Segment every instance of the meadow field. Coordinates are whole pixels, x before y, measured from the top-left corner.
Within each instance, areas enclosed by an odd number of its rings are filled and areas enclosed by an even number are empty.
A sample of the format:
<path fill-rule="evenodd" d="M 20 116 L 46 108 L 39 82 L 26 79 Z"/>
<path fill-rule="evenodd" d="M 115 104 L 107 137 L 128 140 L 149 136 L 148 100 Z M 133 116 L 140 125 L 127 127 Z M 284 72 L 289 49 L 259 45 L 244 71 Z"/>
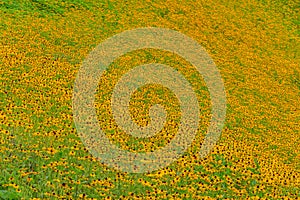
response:
<path fill-rule="evenodd" d="M 217 0 L 213 1 L 195 0 L 128 0 L 0 0 L 0 199 L 221 199 L 300 199 L 300 22 L 300 2 L 296 0 L 245 0 L 235 1 Z M 155 84 L 146 85 L 135 92 L 130 101 L 130 112 L 134 121 L 141 126 L 146 126 L 149 121 L 149 109 L 151 105 L 159 103 L 165 107 L 168 114 L 164 129 L 153 137 L 147 138 L 135 138 L 119 129 L 112 115 L 110 105 L 113 88 L 124 73 L 138 65 L 155 62 L 169 65 L 185 76 L 192 86 L 199 101 L 200 112 L 198 132 L 191 146 L 177 161 L 166 167 L 149 173 L 130 173 L 119 171 L 100 162 L 86 148 L 78 134 L 74 123 L 72 107 L 73 88 L 77 73 L 86 57 L 97 45 L 115 34 L 141 27 L 159 27 L 175 30 L 192 38 L 204 47 L 215 63 L 222 77 L 225 87 L 227 103 L 226 118 L 221 137 L 211 153 L 206 158 L 200 158 L 198 153 L 210 122 L 211 112 L 210 94 L 202 77 L 189 62 L 174 53 L 150 48 L 130 52 L 116 59 L 100 79 L 97 91 L 95 107 L 99 121 L 99 125 L 113 144 L 125 150 L 133 152 L 145 152 L 154 151 L 166 145 L 175 136 L 178 129 L 180 117 L 180 105 L 173 93 L 168 88 Z"/>

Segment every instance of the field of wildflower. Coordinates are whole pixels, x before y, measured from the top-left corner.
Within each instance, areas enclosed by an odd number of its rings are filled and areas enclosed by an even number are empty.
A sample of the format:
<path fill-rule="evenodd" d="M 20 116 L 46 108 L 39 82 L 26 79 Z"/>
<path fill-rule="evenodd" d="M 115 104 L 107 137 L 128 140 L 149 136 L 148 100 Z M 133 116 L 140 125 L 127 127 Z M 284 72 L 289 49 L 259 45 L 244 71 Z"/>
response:
<path fill-rule="evenodd" d="M 213 1 L 195 0 L 133 0 L 129 1 L 113 0 L 0 0 L 0 199 L 268 199 L 300 199 L 300 105 L 300 34 L 299 1 L 285 0 L 247 0 L 235 1 L 217 0 Z M 103 164 L 90 154 L 78 135 L 74 124 L 72 110 L 72 97 L 74 81 L 82 62 L 93 48 L 106 39 L 118 33 L 140 27 L 161 27 L 176 30 L 192 38 L 204 47 L 215 63 L 220 72 L 225 86 L 227 102 L 226 120 L 221 137 L 211 153 L 202 160 L 198 154 L 209 123 L 211 104 L 208 90 L 203 79 L 191 64 L 179 56 L 169 52 L 152 49 L 137 50 L 122 56 L 113 62 L 101 79 L 97 90 L 95 107 L 100 125 L 112 143 L 124 149 L 134 152 L 142 152 L 153 151 L 166 145 L 176 134 L 180 117 L 179 101 L 168 88 L 154 84 L 146 85 L 135 92 L 130 101 L 130 112 L 134 121 L 141 126 L 147 125 L 149 118 L 148 111 L 150 106 L 156 103 L 164 105 L 169 116 L 163 130 L 154 136 L 146 139 L 135 138 L 122 132 L 117 126 L 111 113 L 110 102 L 111 93 L 119 78 L 127 71 L 137 65 L 154 62 L 169 65 L 181 72 L 189 81 L 197 95 L 199 102 L 201 122 L 196 137 L 191 146 L 180 159 L 165 168 L 149 173 L 129 173 L 118 171 Z"/>

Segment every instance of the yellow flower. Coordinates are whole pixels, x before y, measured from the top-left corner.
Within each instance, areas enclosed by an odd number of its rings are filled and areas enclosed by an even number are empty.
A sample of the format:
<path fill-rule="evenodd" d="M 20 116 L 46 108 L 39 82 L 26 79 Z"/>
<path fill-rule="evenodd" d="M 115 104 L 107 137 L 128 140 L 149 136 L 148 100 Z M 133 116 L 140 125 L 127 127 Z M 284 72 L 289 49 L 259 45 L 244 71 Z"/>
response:
<path fill-rule="evenodd" d="M 84 198 L 88 195 L 84 194 L 80 194 L 79 196 L 80 198 Z"/>

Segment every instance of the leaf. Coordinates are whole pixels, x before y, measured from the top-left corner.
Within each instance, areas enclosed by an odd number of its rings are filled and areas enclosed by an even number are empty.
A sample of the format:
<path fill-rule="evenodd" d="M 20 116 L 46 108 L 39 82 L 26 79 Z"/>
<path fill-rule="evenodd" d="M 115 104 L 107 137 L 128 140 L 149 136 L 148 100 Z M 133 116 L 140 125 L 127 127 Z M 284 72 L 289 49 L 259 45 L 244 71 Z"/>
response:
<path fill-rule="evenodd" d="M 9 200 L 19 199 L 20 198 L 19 194 L 13 191 L 4 190 L 0 190 L 0 199 Z"/>

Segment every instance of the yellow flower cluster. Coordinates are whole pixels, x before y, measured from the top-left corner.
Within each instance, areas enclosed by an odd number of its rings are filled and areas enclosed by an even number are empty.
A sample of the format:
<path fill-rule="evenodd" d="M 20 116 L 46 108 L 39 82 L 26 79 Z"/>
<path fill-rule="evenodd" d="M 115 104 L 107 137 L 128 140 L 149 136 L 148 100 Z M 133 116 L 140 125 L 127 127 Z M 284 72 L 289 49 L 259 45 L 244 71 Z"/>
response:
<path fill-rule="evenodd" d="M 14 199 L 136 199 L 294 199 L 300 198 L 300 181 L 299 123 L 300 119 L 299 94 L 300 85 L 299 80 L 299 18 L 297 14 L 299 7 L 296 1 L 267 0 L 263 1 L 203 1 L 182 1 L 176 0 L 158 1 L 104 1 L 80 0 L 68 1 L 15 1 L 5 0 L 0 3 L 0 172 L 0 200 L 5 194 Z M 191 64 L 178 55 L 165 51 L 153 49 L 145 49 L 134 51 L 120 57 L 111 64 L 105 74 L 101 77 L 95 97 L 95 106 L 100 126 L 113 144 L 132 152 L 151 152 L 163 147 L 171 141 L 177 133 L 181 117 L 180 103 L 172 91 L 158 84 L 145 85 L 133 94 L 130 103 L 130 113 L 134 122 L 141 126 L 146 126 L 149 122 L 149 108 L 155 104 L 161 104 L 166 110 L 168 115 L 164 128 L 154 136 L 149 138 L 136 138 L 122 131 L 118 126 L 112 116 L 111 99 L 112 90 L 122 75 L 138 65 L 155 62 L 168 65 L 179 71 L 190 83 L 198 98 L 201 116 L 199 118 L 200 125 L 194 141 L 186 153 L 168 167 L 147 174 L 131 174 L 117 171 L 104 165 L 91 155 L 78 136 L 73 120 L 72 107 L 73 84 L 82 62 L 93 48 L 105 39 L 123 31 L 139 27 L 149 26 L 170 28 L 181 32 L 194 39 L 205 48 L 216 64 L 223 78 L 226 90 L 227 106 L 226 122 L 220 140 L 210 155 L 202 160 L 198 154 L 210 121 L 211 113 L 210 96 L 203 78 Z"/>

